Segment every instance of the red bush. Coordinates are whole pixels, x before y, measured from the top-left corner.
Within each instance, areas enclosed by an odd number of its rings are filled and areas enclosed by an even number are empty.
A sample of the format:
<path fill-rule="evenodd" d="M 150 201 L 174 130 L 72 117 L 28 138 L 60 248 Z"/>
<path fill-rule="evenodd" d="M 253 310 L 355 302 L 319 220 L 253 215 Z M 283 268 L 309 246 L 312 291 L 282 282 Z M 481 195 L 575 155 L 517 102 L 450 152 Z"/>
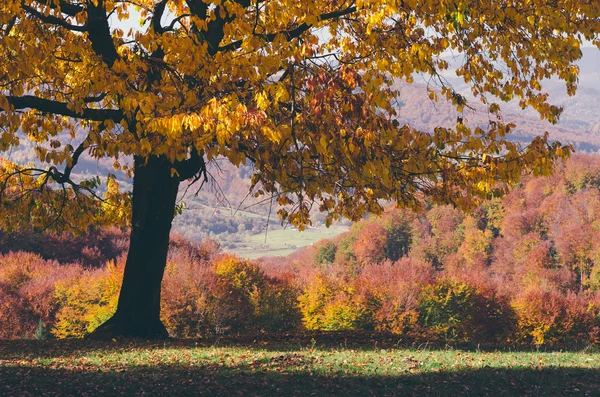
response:
<path fill-rule="evenodd" d="M 594 341 L 589 337 L 595 334 L 600 324 L 598 313 L 600 309 L 589 296 L 582 294 L 568 293 L 564 295 L 554 290 L 544 290 L 540 288 L 531 288 L 513 299 L 511 304 L 516 314 L 517 319 L 516 342 L 536 345 L 584 347 Z"/>

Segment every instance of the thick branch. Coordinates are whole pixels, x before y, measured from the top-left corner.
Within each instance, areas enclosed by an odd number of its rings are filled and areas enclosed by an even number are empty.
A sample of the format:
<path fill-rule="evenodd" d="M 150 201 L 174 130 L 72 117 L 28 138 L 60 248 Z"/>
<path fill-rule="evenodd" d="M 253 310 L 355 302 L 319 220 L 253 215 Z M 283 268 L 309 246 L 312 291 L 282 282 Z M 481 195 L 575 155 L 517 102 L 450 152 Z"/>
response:
<path fill-rule="evenodd" d="M 101 121 L 112 120 L 117 123 L 121 121 L 124 116 L 122 110 L 102 109 L 95 109 L 85 108 L 79 113 L 74 110 L 70 109 L 66 103 L 54 101 L 33 96 L 7 96 L 6 98 L 11 105 L 17 110 L 28 108 L 34 109 L 44 113 L 48 113 L 70 117 L 79 119 L 83 119 L 95 121 Z M 0 108 L 0 111 L 4 111 L 5 109 Z"/>
<path fill-rule="evenodd" d="M 84 103 L 90 103 L 99 102 L 103 100 L 107 95 L 106 93 L 103 93 L 99 95 L 94 97 L 87 97 L 83 99 Z"/>
<path fill-rule="evenodd" d="M 195 176 L 199 173 L 206 173 L 206 165 L 202 154 L 197 151 L 196 149 L 192 149 L 189 159 L 182 161 L 176 162 L 174 166 L 179 176 L 179 180 L 182 181 L 189 179 Z"/>
<path fill-rule="evenodd" d="M 196 32 L 202 40 L 208 43 L 208 51 L 210 55 L 215 55 L 219 50 L 219 45 L 224 36 L 224 29 L 225 25 L 233 20 L 233 17 L 226 12 L 224 17 L 220 16 L 223 10 L 223 5 L 219 5 L 214 11 L 216 18 L 209 22 L 206 30 L 201 32 Z M 206 19 L 208 9 L 206 3 L 202 0 L 185 0 L 192 14 L 201 19 Z M 244 7 L 248 7 L 251 3 L 250 0 L 240 0 L 237 2 Z"/>
<path fill-rule="evenodd" d="M 22 4 L 22 8 L 28 13 L 43 22 L 63 27 L 72 31 L 84 32 L 88 30 L 86 26 L 73 25 L 62 19 L 52 15 L 45 15 L 40 12 L 34 8 L 31 7 L 24 4 Z"/>
<path fill-rule="evenodd" d="M 169 25 L 165 27 L 161 27 L 161 33 L 163 33 L 173 31 L 174 28 L 176 24 L 180 22 L 183 19 L 192 15 L 190 14 L 183 14 L 177 17 L 178 18 L 173 19 Z"/>
<path fill-rule="evenodd" d="M 152 27 L 155 32 L 160 34 L 164 32 L 164 31 L 160 23 L 161 20 L 165 10 L 167 4 L 169 0 L 162 0 L 155 5 L 153 14 L 151 22 Z"/>
<path fill-rule="evenodd" d="M 63 180 L 60 181 L 54 178 L 57 182 L 61 183 L 65 183 L 65 182 L 70 180 L 70 176 L 73 169 L 76 166 L 81 155 L 87 147 L 89 137 L 80 143 L 80 144 L 75 150 L 72 157 L 71 163 L 66 166 L 63 173 L 59 174 Z"/>
<path fill-rule="evenodd" d="M 14 16 L 13 17 L 7 25 L 5 29 L 3 31 L 4 36 L 8 36 L 10 32 L 14 26 L 18 17 Z"/>
<path fill-rule="evenodd" d="M 259 34 L 255 36 L 262 38 L 267 43 L 273 42 L 278 35 L 282 35 L 289 41 L 295 38 L 297 38 L 305 32 L 312 28 L 315 25 L 304 23 L 294 29 L 266 34 Z M 355 5 L 341 10 L 322 14 L 318 17 L 318 21 L 324 21 L 336 19 L 353 13 L 357 11 Z M 218 51 L 224 52 L 233 51 L 241 48 L 243 40 L 239 40 L 218 48 Z"/>
<path fill-rule="evenodd" d="M 84 11 L 84 8 L 78 5 L 72 4 L 67 1 L 61 0 L 58 3 L 58 7 L 56 0 L 35 0 L 39 3 L 50 7 L 54 9 L 59 8 L 61 13 L 71 16 L 74 16 Z"/>
<path fill-rule="evenodd" d="M 208 9 L 208 5 L 204 2 L 201 0 L 186 0 L 186 3 L 192 14 L 197 17 L 201 19 L 203 19 L 207 17 L 206 13 Z"/>
<path fill-rule="evenodd" d="M 110 68 L 118 58 L 118 54 L 114 45 L 109 26 L 106 11 L 104 4 L 104 0 L 96 0 L 97 5 L 96 6 L 92 0 L 88 0 L 87 5 L 87 9 L 88 19 L 87 23 L 88 31 L 88 36 L 91 42 L 92 47 L 96 54 L 100 56 Z"/>

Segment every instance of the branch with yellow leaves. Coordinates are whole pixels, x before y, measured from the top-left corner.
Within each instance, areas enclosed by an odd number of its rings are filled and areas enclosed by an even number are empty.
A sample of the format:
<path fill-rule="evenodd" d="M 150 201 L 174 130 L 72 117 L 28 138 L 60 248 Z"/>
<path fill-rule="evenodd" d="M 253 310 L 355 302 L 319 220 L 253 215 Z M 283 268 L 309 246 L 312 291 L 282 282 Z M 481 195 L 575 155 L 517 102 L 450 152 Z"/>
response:
<path fill-rule="evenodd" d="M 260 38 L 269 44 L 274 41 L 276 37 L 283 35 L 288 41 L 297 38 L 310 29 L 314 27 L 314 25 L 305 22 L 293 29 L 278 32 L 263 34 L 256 34 L 255 36 Z M 353 13 L 357 11 L 356 6 L 352 6 L 336 11 L 321 14 L 317 17 L 317 21 L 321 22 L 322 21 L 333 20 Z M 242 47 L 243 40 L 238 40 L 224 46 L 219 47 L 217 51 L 225 52 L 237 50 Z"/>
<path fill-rule="evenodd" d="M 23 3 L 20 7 L 27 12 L 27 13 L 43 22 L 54 25 L 60 26 L 72 31 L 82 32 L 86 32 L 88 30 L 86 25 L 75 25 L 71 24 L 65 20 L 56 16 L 50 15 L 46 15 L 34 8 Z"/>
<path fill-rule="evenodd" d="M 124 117 L 122 110 L 110 109 L 85 108 L 80 111 L 76 111 L 69 107 L 68 103 L 55 101 L 34 96 L 28 95 L 23 96 L 6 96 L 5 98 L 14 110 L 19 110 L 28 108 L 37 110 L 43 113 L 50 113 L 79 119 L 83 119 L 95 121 L 102 121 L 111 120 L 118 124 Z M 0 107 L 0 111 L 5 111 L 10 110 Z"/>
<path fill-rule="evenodd" d="M 72 17 L 86 10 L 83 7 L 69 2 L 64 0 L 36 0 L 37 3 L 48 6 L 53 9 L 60 9 L 61 13 Z"/>

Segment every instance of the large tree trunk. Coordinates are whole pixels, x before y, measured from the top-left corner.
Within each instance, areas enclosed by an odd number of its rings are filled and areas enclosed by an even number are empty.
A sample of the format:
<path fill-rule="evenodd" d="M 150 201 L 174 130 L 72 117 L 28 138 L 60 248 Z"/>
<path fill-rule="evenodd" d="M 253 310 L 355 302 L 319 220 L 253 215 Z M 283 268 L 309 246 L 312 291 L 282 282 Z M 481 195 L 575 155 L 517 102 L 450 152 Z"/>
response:
<path fill-rule="evenodd" d="M 136 157 L 134 165 L 134 180 L 132 204 L 132 221 L 130 243 L 117 310 L 113 317 L 91 334 L 90 338 L 105 339 L 117 337 L 167 338 L 168 334 L 160 319 L 160 300 L 161 284 L 165 268 L 169 244 L 169 236 L 173 218 L 179 182 L 179 178 L 171 176 L 172 163 L 162 157 L 150 157 L 146 163 L 144 159 Z"/>

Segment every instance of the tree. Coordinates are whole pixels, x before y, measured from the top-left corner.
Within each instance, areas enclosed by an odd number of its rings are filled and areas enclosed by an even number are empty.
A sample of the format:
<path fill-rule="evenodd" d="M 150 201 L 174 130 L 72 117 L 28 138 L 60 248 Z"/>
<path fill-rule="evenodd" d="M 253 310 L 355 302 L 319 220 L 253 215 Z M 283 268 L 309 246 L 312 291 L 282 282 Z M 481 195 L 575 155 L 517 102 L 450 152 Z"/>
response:
<path fill-rule="evenodd" d="M 466 1 L 284 0 L 4 0 L 0 6 L 0 150 L 6 151 L 24 141 L 32 141 L 41 166 L 23 166 L 3 162 L 1 192 L 4 227 L 63 228 L 77 231 L 94 224 L 125 222 L 131 224 L 131 242 L 117 311 L 96 335 L 167 336 L 159 317 L 160 288 L 178 189 L 182 181 L 207 179 L 206 164 L 220 156 L 237 165 L 251 162 L 256 169 L 252 180 L 255 192 L 277 200 L 281 219 L 304 228 L 313 204 L 326 213 L 328 223 L 341 216 L 357 219 L 367 212 L 381 212 L 380 200 L 395 200 L 400 206 L 417 207 L 422 194 L 466 209 L 482 198 L 503 193 L 507 186 L 519 180 L 522 170 L 548 174 L 555 158 L 568 155 L 572 149 L 538 136 L 526 148 L 506 139 L 514 125 L 502 122 L 498 102 L 518 99 L 521 106 L 535 108 L 543 118 L 556 122 L 561 112 L 542 91 L 541 81 L 554 75 L 564 80 L 570 94 L 576 90 L 581 41 L 598 40 L 600 8 L 596 0 Z M 415 72 L 430 77 L 428 89 L 431 100 L 449 100 L 457 107 L 457 125 L 441 126 L 431 133 L 419 131 L 396 121 L 396 78 L 412 82 Z M 108 176 L 105 197 L 100 197 L 101 180 L 80 181 L 71 174 L 84 153 L 96 159 L 111 158 L 134 178 L 132 196 L 119 191 L 115 176 Z M 460 112 L 472 104 L 445 81 L 442 73 L 450 66 L 443 56 L 452 50 L 464 60 L 456 71 L 490 112 L 490 126 L 470 127 Z"/>

